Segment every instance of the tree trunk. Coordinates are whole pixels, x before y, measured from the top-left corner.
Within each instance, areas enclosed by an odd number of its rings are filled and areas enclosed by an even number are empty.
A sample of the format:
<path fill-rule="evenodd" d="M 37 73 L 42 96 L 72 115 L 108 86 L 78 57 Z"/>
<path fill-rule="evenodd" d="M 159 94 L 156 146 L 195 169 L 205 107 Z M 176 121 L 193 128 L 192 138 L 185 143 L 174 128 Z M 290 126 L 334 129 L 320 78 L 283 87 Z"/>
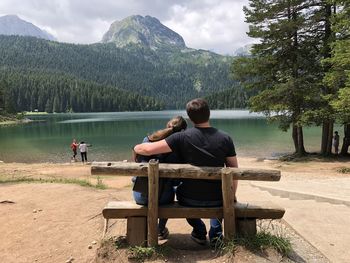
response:
<path fill-rule="evenodd" d="M 343 155 L 347 155 L 348 153 L 348 149 L 350 145 L 350 123 L 348 124 L 344 124 L 344 135 L 342 147 L 341 152 L 340 154 Z"/>
<path fill-rule="evenodd" d="M 292 137 L 294 144 L 295 149 L 295 153 L 299 152 L 298 151 L 298 140 L 297 131 L 297 127 L 294 125 L 293 124 L 292 131 Z"/>
<path fill-rule="evenodd" d="M 332 146 L 333 136 L 333 132 L 334 122 L 332 121 L 331 120 L 328 126 L 328 136 L 327 151 L 327 155 L 333 154 L 332 153 Z"/>
<path fill-rule="evenodd" d="M 330 120 L 328 120 L 323 122 L 322 131 L 321 153 L 321 154 L 327 156 L 331 154 L 332 152 L 332 146 L 333 130 L 334 122 Z"/>
<path fill-rule="evenodd" d="M 300 125 L 298 128 L 297 126 L 298 142 L 298 155 L 305 155 L 306 153 L 304 145 L 303 133 L 303 129 Z"/>
<path fill-rule="evenodd" d="M 294 144 L 295 150 L 295 154 L 301 156 L 306 154 L 305 148 L 304 145 L 303 132 L 303 128 L 300 126 L 293 125 L 292 136 Z"/>

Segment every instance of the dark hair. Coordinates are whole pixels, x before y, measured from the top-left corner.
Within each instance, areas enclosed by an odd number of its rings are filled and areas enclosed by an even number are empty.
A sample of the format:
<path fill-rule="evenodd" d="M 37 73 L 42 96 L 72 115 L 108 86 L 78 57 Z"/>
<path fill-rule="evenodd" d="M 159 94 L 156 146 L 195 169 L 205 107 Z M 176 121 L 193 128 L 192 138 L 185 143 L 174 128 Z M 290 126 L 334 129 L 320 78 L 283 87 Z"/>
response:
<path fill-rule="evenodd" d="M 203 123 L 208 121 L 210 116 L 210 110 L 207 101 L 201 98 L 197 98 L 192 100 L 187 103 L 186 108 L 187 113 L 190 119 L 194 124 L 198 124 Z"/>
<path fill-rule="evenodd" d="M 335 134 L 338 134 L 338 131 L 335 131 Z"/>
<path fill-rule="evenodd" d="M 153 142 L 158 141 L 164 139 L 174 133 L 177 132 L 184 130 L 187 128 L 187 123 L 185 119 L 181 116 L 177 116 L 173 118 L 167 123 L 167 128 L 160 130 L 159 130 L 148 136 L 149 141 Z"/>

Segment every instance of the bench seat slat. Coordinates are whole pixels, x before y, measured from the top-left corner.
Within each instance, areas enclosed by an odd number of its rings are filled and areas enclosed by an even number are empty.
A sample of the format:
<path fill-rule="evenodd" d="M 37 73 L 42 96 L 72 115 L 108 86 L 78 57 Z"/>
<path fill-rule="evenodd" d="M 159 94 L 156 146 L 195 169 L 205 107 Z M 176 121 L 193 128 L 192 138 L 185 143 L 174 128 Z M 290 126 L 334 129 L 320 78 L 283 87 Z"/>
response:
<path fill-rule="evenodd" d="M 213 207 L 209 208 L 195 207 L 187 207 L 181 206 L 177 203 L 170 205 L 159 206 L 159 210 L 158 214 L 160 218 L 223 218 L 223 211 L 222 207 Z M 235 203 L 235 214 L 237 218 L 245 218 L 268 219 L 281 219 L 286 211 L 282 208 L 270 202 L 255 202 L 254 204 L 246 203 Z M 103 215 L 106 219 L 117 218 L 122 218 L 142 216 L 147 216 L 147 207 L 140 205 L 138 205 L 131 201 L 110 201 L 103 210 Z"/>

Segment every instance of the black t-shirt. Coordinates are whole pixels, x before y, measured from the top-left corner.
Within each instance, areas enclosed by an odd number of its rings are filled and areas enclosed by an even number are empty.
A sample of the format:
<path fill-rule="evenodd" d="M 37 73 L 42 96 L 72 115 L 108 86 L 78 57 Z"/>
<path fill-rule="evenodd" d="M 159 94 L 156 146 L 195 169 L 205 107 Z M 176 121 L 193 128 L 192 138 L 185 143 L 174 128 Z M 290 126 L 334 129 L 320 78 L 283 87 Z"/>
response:
<path fill-rule="evenodd" d="M 182 132 L 176 133 L 170 136 L 165 139 L 168 145 L 172 150 L 175 153 L 185 162 L 197 166 L 224 167 L 226 161 L 226 157 L 231 157 L 236 156 L 235 147 L 229 135 L 212 127 L 204 128 L 199 128 L 195 127 Z M 222 200 L 222 196 L 221 181 L 215 180 L 203 180 L 185 179 L 181 185 L 177 188 L 177 194 L 189 199 L 201 201 L 213 201 Z"/>

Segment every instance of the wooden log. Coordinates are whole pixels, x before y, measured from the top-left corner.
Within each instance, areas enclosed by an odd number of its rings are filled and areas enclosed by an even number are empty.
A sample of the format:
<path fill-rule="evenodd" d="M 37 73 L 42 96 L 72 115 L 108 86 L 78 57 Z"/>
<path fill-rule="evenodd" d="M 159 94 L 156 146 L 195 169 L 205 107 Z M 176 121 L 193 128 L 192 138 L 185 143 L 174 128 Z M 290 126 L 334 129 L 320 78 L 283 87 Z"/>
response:
<path fill-rule="evenodd" d="M 222 174 L 228 174 L 235 180 L 244 180 L 267 181 L 279 181 L 281 176 L 281 171 L 269 169 L 246 169 L 226 167 L 199 167 L 188 164 L 167 164 L 161 163 L 159 166 L 159 177 L 164 178 L 187 178 L 196 179 L 217 180 L 221 180 Z M 91 175 L 107 175 L 130 176 L 148 176 L 148 163 L 120 162 L 93 162 L 91 169 Z"/>
<path fill-rule="evenodd" d="M 147 218 L 145 217 L 128 217 L 127 222 L 127 241 L 130 246 L 144 246 L 146 245 L 147 231 Z"/>
<path fill-rule="evenodd" d="M 159 178 L 159 164 L 158 160 L 153 159 L 149 161 L 148 174 L 148 215 L 147 219 L 148 223 L 147 222 L 148 228 L 148 234 L 147 236 L 148 246 L 153 247 L 158 245 L 158 200 Z"/>
<path fill-rule="evenodd" d="M 248 237 L 256 235 L 257 231 L 256 224 L 256 219 L 238 218 L 236 222 L 237 226 L 237 232 L 238 236 L 244 237 Z"/>
<path fill-rule="evenodd" d="M 234 238 L 235 232 L 235 213 L 233 203 L 234 205 L 234 197 L 233 190 L 232 186 L 233 182 L 232 176 L 229 174 L 223 174 L 222 177 L 222 183 L 223 205 L 224 227 L 224 238 L 227 240 L 231 240 Z"/>
<path fill-rule="evenodd" d="M 182 206 L 177 203 L 159 206 L 158 215 L 161 218 L 223 218 L 223 211 L 222 207 L 210 207 L 206 208 L 200 207 L 186 207 Z M 286 210 L 270 202 L 261 201 L 257 201 L 253 203 L 234 203 L 235 213 L 236 218 L 242 218 L 247 219 L 247 218 L 270 219 L 279 219 L 283 217 Z M 132 201 L 110 201 L 102 211 L 104 218 L 125 218 L 135 216 L 147 216 L 148 207 L 136 204 Z"/>

